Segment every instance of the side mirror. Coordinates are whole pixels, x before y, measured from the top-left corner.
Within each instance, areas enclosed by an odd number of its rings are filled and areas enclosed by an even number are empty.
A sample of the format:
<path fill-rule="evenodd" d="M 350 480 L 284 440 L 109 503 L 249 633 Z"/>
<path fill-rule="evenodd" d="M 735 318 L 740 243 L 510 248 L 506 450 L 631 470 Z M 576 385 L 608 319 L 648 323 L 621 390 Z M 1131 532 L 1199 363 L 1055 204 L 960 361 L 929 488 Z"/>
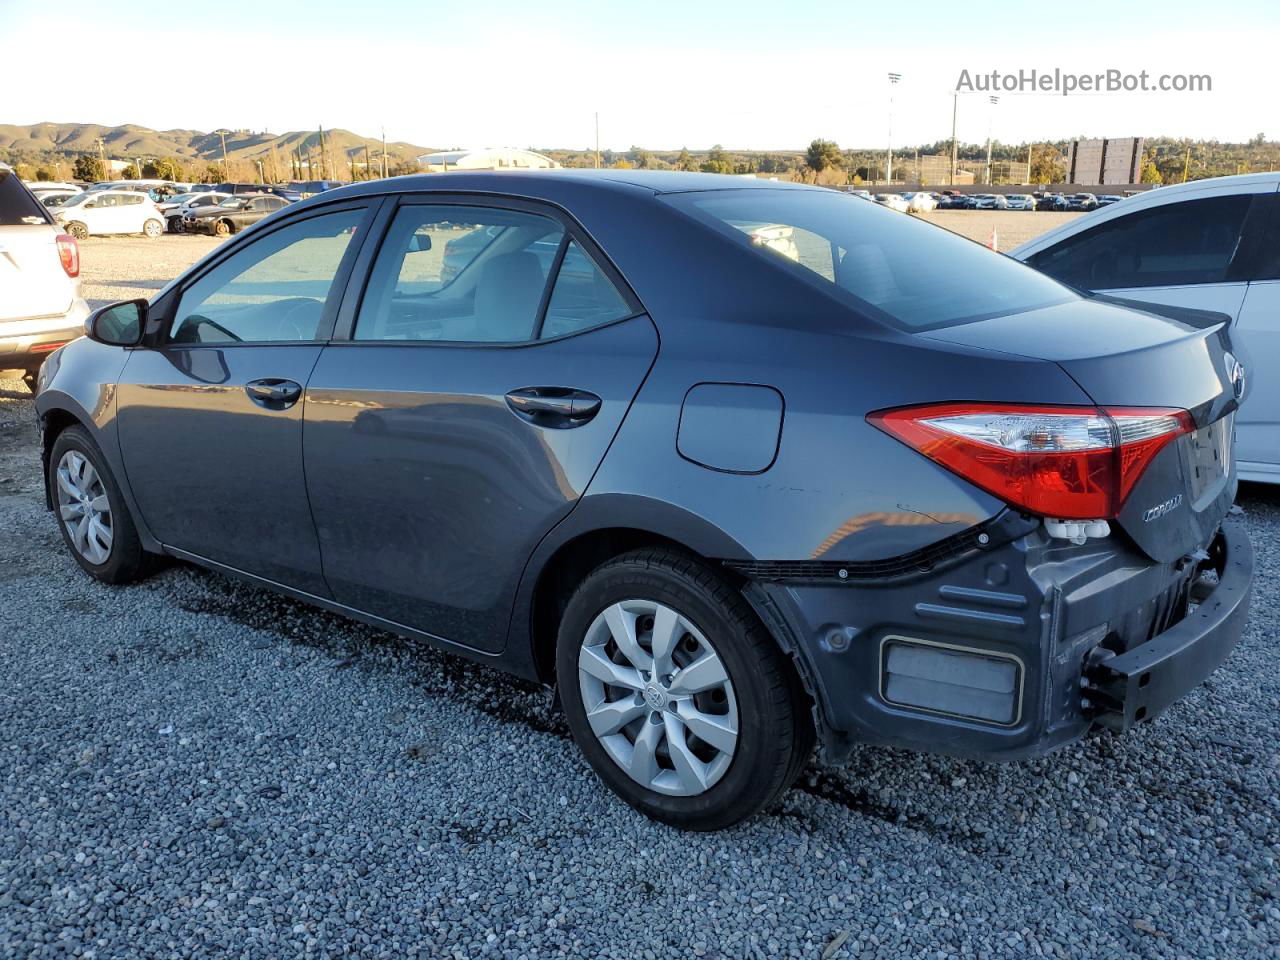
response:
<path fill-rule="evenodd" d="M 430 235 L 425 233 L 414 233 L 409 240 L 408 252 L 425 252 L 432 250 L 432 239 Z"/>
<path fill-rule="evenodd" d="M 109 345 L 126 347 L 135 346 L 141 341 L 145 327 L 148 303 L 144 298 L 115 303 L 92 312 L 85 323 L 85 334 L 92 340 Z"/>

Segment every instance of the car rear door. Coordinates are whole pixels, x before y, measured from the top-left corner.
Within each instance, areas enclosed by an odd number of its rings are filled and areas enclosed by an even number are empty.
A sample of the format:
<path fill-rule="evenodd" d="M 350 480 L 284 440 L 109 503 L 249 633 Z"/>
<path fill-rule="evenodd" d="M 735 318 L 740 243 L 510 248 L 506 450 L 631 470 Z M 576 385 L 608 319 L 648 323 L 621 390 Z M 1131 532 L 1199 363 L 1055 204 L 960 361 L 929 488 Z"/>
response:
<path fill-rule="evenodd" d="M 27 190 L 12 171 L 0 168 L 0 321 L 35 318 L 65 314 L 74 300 L 75 286 L 62 267 L 55 239 L 58 233 L 45 209 Z"/>
<path fill-rule="evenodd" d="M 354 608 L 468 647 L 495 652 L 503 647 L 518 579 L 535 544 L 574 507 L 599 465 L 657 352 L 657 332 L 626 285 L 575 226 L 556 211 L 521 201 L 421 197 L 388 204 L 362 298 L 353 285 L 342 308 L 334 340 L 323 351 L 307 386 L 304 445 L 307 482 L 328 584 L 335 599 Z"/>
<path fill-rule="evenodd" d="M 122 458 L 137 504 L 149 528 L 164 545 L 186 553 L 316 595 L 327 595 L 303 474 L 302 428 L 305 405 L 303 390 L 329 333 L 368 213 L 366 203 L 326 205 L 225 247 L 218 256 L 157 300 L 150 313 L 166 327 L 154 344 L 131 351 L 117 388 L 116 400 Z"/>

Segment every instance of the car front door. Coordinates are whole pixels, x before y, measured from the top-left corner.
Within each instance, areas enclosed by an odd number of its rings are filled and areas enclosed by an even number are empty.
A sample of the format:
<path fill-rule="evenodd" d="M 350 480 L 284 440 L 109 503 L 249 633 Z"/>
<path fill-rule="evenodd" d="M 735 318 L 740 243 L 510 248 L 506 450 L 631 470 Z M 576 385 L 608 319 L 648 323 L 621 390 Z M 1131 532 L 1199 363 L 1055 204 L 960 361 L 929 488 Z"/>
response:
<path fill-rule="evenodd" d="M 1252 240 L 1250 282 L 1233 335 L 1247 359 L 1248 398 L 1236 418 L 1237 452 L 1242 476 L 1249 479 L 1280 483 L 1280 194 L 1269 196 L 1267 216 Z"/>
<path fill-rule="evenodd" d="M 336 601 L 470 648 L 496 652 L 503 647 L 519 575 L 536 542 L 572 509 L 596 470 L 657 352 L 657 332 L 629 289 L 570 223 L 552 211 L 514 201 L 485 204 L 403 201 L 387 220 L 358 310 L 345 301 L 334 340 L 322 353 L 308 384 L 304 433 L 306 476 L 328 583 Z"/>
<path fill-rule="evenodd" d="M 123 213 L 119 195 L 104 192 L 99 196 L 86 202 L 85 221 L 90 234 L 101 235 L 117 234 L 122 232 L 120 226 Z"/>
<path fill-rule="evenodd" d="M 327 594 L 303 476 L 302 441 L 304 387 L 328 336 L 355 250 L 353 241 L 368 212 L 365 205 L 319 208 L 238 244 L 157 300 L 150 313 L 165 326 L 149 346 L 131 351 L 118 386 L 116 400 L 123 461 L 142 516 L 154 535 L 171 548 L 316 595 Z"/>

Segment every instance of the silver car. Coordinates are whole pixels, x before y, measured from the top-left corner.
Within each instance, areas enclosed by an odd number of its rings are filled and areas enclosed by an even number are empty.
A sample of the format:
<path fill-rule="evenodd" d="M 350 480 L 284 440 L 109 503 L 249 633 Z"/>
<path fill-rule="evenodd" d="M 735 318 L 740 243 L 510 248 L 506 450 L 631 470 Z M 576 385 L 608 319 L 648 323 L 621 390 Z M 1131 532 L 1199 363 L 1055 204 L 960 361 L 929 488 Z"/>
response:
<path fill-rule="evenodd" d="M 28 385 L 34 385 L 36 372 L 50 352 L 81 335 L 89 307 L 79 294 L 79 250 L 76 240 L 57 227 L 48 209 L 39 201 L 8 166 L 0 162 L 0 370 L 21 370 Z"/>
<path fill-rule="evenodd" d="M 1219 312 L 1232 318 L 1232 339 L 1258 370 L 1235 424 L 1240 477 L 1247 480 L 1280 484 L 1280 193 L 1280 172 L 1200 180 L 1154 190 L 1130 197 L 1048 232 L 1013 251 L 1011 255 L 1076 288 L 1130 300 Z"/>

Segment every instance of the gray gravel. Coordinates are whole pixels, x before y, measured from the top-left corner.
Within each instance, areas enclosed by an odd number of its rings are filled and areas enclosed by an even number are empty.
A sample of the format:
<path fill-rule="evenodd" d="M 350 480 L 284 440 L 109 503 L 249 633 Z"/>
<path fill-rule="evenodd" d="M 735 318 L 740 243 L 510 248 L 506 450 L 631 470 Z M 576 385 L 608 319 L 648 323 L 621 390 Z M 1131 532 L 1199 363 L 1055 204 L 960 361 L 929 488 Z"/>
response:
<path fill-rule="evenodd" d="M 71 561 L 42 505 L 31 403 L 18 382 L 0 384 L 0 847 L 0 957 L 275 957 L 279 956 L 492 957 L 1231 957 L 1280 957 L 1280 673 L 1277 669 L 1280 491 L 1245 491 L 1260 566 L 1252 617 L 1241 647 L 1212 679 L 1161 719 L 1123 739 L 1098 737 L 1031 764 L 996 766 L 866 748 L 841 771 L 810 770 L 777 808 L 728 833 L 689 836 L 649 822 L 613 799 L 587 769 L 543 690 L 206 572 L 177 564 L 138 587 L 110 588 L 88 580 Z"/>

